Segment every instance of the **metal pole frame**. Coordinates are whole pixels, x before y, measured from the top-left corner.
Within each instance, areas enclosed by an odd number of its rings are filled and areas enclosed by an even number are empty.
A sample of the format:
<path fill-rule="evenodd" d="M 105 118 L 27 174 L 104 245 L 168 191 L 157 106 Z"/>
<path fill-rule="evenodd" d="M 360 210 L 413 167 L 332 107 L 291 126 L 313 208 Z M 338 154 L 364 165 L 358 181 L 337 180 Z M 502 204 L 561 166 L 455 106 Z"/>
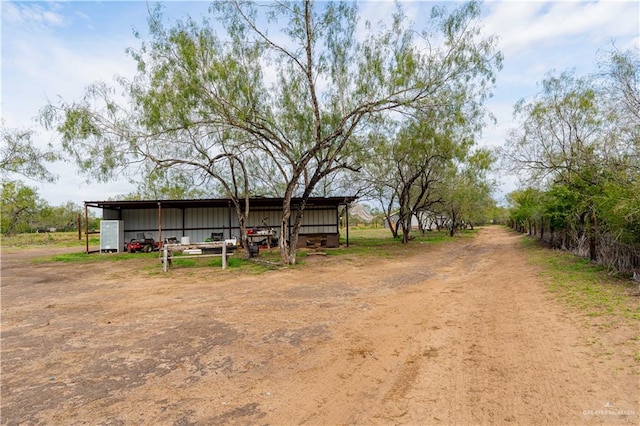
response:
<path fill-rule="evenodd" d="M 88 207 L 86 203 L 85 204 L 85 244 L 86 254 L 89 254 L 89 232 Z"/>
<path fill-rule="evenodd" d="M 346 244 L 348 248 L 349 246 L 349 203 L 345 204 L 346 222 Z"/>
<path fill-rule="evenodd" d="M 162 245 L 162 213 L 161 202 L 159 202 L 157 203 L 158 207 L 158 240 Z"/>

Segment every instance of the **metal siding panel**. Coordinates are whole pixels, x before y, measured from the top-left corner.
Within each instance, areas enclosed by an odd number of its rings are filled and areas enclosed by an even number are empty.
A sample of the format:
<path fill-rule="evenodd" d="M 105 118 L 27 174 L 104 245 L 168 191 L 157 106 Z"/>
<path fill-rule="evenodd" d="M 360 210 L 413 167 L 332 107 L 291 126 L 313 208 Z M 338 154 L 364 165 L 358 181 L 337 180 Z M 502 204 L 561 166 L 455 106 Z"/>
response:
<path fill-rule="evenodd" d="M 250 211 L 249 219 L 247 221 L 247 227 L 261 227 L 268 226 L 275 228 L 279 228 L 281 216 L 281 210 L 270 210 L 262 208 L 260 209 L 254 209 Z M 238 226 L 237 216 L 234 211 L 233 222 L 235 226 Z"/>
<path fill-rule="evenodd" d="M 263 212 L 259 210 L 251 209 L 248 217 L 246 221 L 246 226 L 249 227 L 257 227 L 261 225 L 260 220 L 263 216 L 262 215 Z"/>
<path fill-rule="evenodd" d="M 185 210 L 185 235 L 190 237 L 192 241 L 203 241 L 207 238 L 210 238 L 212 232 L 223 232 L 225 238 L 229 237 L 228 226 L 229 219 L 228 214 L 228 208 L 226 207 L 196 208 L 189 208 Z M 237 216 L 234 224 L 237 228 Z"/>
<path fill-rule="evenodd" d="M 123 211 L 122 212 L 122 219 L 124 223 L 125 231 L 127 231 L 131 229 L 136 229 L 135 222 L 136 222 L 135 217 L 135 211 L 131 210 L 125 210 Z"/>
<path fill-rule="evenodd" d="M 181 237 L 189 237 L 192 242 L 196 242 L 194 234 L 192 236 L 192 231 L 188 230 L 194 221 L 196 216 L 198 212 L 192 211 L 196 209 L 185 209 L 185 220 L 184 227 L 185 229 L 183 233 L 182 228 L 182 223 L 180 227 L 182 229 L 176 233 L 179 234 L 178 239 L 180 242 Z"/>
<path fill-rule="evenodd" d="M 158 211 L 155 209 L 145 209 L 135 210 L 122 210 L 122 217 L 125 229 L 125 240 L 129 241 L 132 239 L 137 238 L 137 234 L 143 232 L 149 232 L 154 239 L 158 240 L 158 233 L 157 229 L 158 221 Z M 164 224 L 165 220 L 163 216 L 163 228 L 168 226 Z"/>
<path fill-rule="evenodd" d="M 268 216 L 267 222 L 270 226 L 275 227 L 279 227 L 282 215 L 282 211 L 280 210 L 273 210 L 266 212 L 265 216 Z"/>
<path fill-rule="evenodd" d="M 162 209 L 162 229 L 169 228 L 182 228 L 182 210 L 178 209 Z"/>
<path fill-rule="evenodd" d="M 103 209 L 102 212 L 102 219 L 105 220 L 118 220 L 120 219 L 119 215 L 119 211 L 111 210 L 107 209 Z"/>
<path fill-rule="evenodd" d="M 149 230 L 158 228 L 158 211 L 155 209 L 146 209 L 139 211 L 139 215 L 137 219 L 140 225 L 137 227 L 140 228 Z"/>
<path fill-rule="evenodd" d="M 223 231 L 225 238 L 229 237 L 229 225 L 231 225 L 231 234 L 239 236 L 239 226 L 235 209 L 232 205 L 221 207 L 194 207 L 186 208 L 184 212 L 184 228 L 204 228 L 199 230 L 185 231 L 185 235 L 191 237 L 192 241 L 203 240 L 209 237 L 211 233 Z M 146 229 L 157 239 L 158 215 L 157 207 L 148 209 L 135 209 L 118 211 L 103 209 L 103 218 L 123 219 L 126 231 L 125 240 L 129 240 L 136 237 L 136 233 Z M 336 205 L 308 205 L 304 213 L 301 233 L 334 233 L 339 232 Z M 266 218 L 266 224 L 279 230 L 279 226 L 281 218 L 281 206 L 252 208 L 246 224 L 249 228 L 263 226 L 262 219 Z M 162 209 L 162 219 L 163 237 L 173 237 L 180 238 L 182 234 L 183 221 L 181 208 L 166 208 Z"/>
<path fill-rule="evenodd" d="M 239 224 L 238 217 L 236 212 L 235 207 L 231 207 L 230 215 L 231 223 L 231 227 L 234 228 L 238 228 Z M 228 222 L 229 218 L 229 213 L 225 211 L 225 224 Z"/>
<path fill-rule="evenodd" d="M 336 222 L 336 211 L 334 207 L 313 206 L 315 208 L 306 210 L 305 211 L 303 224 L 301 230 L 301 234 L 312 234 L 319 233 L 332 234 L 337 232 L 338 225 Z"/>
<path fill-rule="evenodd" d="M 193 222 L 194 224 L 196 213 L 197 215 L 196 209 L 192 208 L 187 208 L 184 213 L 185 221 L 184 226 L 186 227 L 190 227 Z"/>
<path fill-rule="evenodd" d="M 198 227 L 212 228 L 215 224 L 215 208 L 204 208 L 200 209 L 200 213 L 199 218 Z"/>
<path fill-rule="evenodd" d="M 218 229 L 221 231 L 225 228 L 227 227 L 227 221 L 228 223 L 227 214 L 227 208 L 215 208 L 213 212 L 214 214 L 213 223 L 213 227 Z"/>
<path fill-rule="evenodd" d="M 199 213 L 201 209 L 197 208 L 189 208 L 191 209 L 186 209 L 185 214 L 185 228 L 189 228 L 197 226 L 199 221 Z"/>
<path fill-rule="evenodd" d="M 204 242 L 205 240 L 208 236 L 205 237 L 205 232 L 207 231 L 195 230 L 189 230 L 191 231 L 186 231 L 186 235 L 190 237 L 190 240 L 192 243 L 197 242 Z"/>
<path fill-rule="evenodd" d="M 207 220 L 206 209 L 202 208 L 194 208 L 189 210 L 190 214 L 188 216 L 185 220 L 185 228 L 197 228 L 205 226 Z"/>

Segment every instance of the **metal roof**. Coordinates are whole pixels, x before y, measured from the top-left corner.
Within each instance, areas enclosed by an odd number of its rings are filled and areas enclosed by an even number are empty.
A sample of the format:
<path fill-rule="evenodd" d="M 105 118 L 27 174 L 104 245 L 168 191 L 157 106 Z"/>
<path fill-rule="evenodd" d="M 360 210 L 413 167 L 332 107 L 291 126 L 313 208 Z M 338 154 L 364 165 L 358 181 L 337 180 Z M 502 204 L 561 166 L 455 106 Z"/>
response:
<path fill-rule="evenodd" d="M 98 208 L 115 210 L 130 209 L 149 209 L 161 207 L 164 208 L 176 208 L 180 209 L 200 207 L 225 207 L 233 203 L 231 199 L 223 198 L 217 199 L 199 199 L 177 200 L 133 200 L 111 201 L 84 201 L 85 206 Z M 307 201 L 307 206 L 318 205 L 337 205 L 353 203 L 358 197 L 350 196 L 341 196 L 339 197 L 310 197 Z M 251 197 L 249 203 L 250 207 L 281 207 L 285 198 Z M 302 199 L 294 196 L 291 201 L 292 206 L 300 204 Z M 240 203 L 244 203 L 243 199 Z"/>

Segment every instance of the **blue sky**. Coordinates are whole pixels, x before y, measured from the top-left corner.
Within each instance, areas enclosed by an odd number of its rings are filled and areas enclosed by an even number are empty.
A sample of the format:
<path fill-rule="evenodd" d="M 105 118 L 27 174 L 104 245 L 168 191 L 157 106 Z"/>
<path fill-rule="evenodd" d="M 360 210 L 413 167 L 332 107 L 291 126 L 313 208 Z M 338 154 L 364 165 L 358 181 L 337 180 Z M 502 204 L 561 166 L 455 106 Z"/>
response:
<path fill-rule="evenodd" d="M 46 1 L 12 2 L 3 0 L 1 7 L 2 64 L 1 113 L 8 128 L 34 128 L 38 133 L 36 143 L 44 145 L 55 137 L 40 129 L 33 119 L 47 102 L 61 97 L 68 101 L 79 98 L 86 86 L 97 80 L 112 82 L 115 74 L 132 77 L 135 73 L 134 63 L 125 53 L 126 47 L 139 47 L 139 41 L 132 36 L 133 27 L 145 33 L 148 4 L 141 1 L 84 1 L 52 2 Z M 485 145 L 498 146 L 503 144 L 508 130 L 513 127 L 512 106 L 521 98 L 529 98 L 538 91 L 538 84 L 548 72 L 575 69 L 580 76 L 595 71 L 599 52 L 611 49 L 614 42 L 618 49 L 640 48 L 640 1 L 484 1 L 482 20 L 485 32 L 500 37 L 499 47 L 505 57 L 504 68 L 499 74 L 493 97 L 486 106 L 498 118 L 498 125 L 487 127 L 480 142 Z M 37 187 L 41 196 L 54 206 L 69 201 L 101 200 L 128 192 L 133 189 L 126 181 L 103 184 L 88 183 L 71 164 L 54 164 L 51 169 L 60 177 L 56 184 L 25 183 Z M 195 18 L 206 12 L 209 2 L 174 2 L 166 2 L 166 16 L 178 18 L 188 13 Z M 394 5 L 388 1 L 360 2 L 361 16 L 374 22 L 390 15 Z M 418 23 L 435 3 L 404 1 L 403 5 L 409 17 Z M 502 176 L 501 194 L 515 189 L 516 183 L 512 177 Z"/>

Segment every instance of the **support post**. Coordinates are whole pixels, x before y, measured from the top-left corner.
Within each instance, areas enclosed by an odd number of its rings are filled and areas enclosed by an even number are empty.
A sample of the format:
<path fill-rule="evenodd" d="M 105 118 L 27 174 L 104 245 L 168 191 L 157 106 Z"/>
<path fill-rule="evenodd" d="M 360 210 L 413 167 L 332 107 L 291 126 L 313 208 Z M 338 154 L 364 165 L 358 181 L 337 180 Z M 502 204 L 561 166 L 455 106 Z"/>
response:
<path fill-rule="evenodd" d="M 165 244 L 163 247 L 163 270 L 166 274 L 168 266 L 168 248 Z"/>
<path fill-rule="evenodd" d="M 161 204 L 162 203 L 158 202 L 158 240 L 162 245 L 162 211 Z"/>
<path fill-rule="evenodd" d="M 88 217 L 88 207 L 86 203 L 85 204 L 85 240 L 86 250 L 86 254 L 89 254 L 89 236 L 88 238 L 89 233 L 88 224 L 89 224 Z"/>
<path fill-rule="evenodd" d="M 225 241 L 223 239 L 222 252 L 222 268 L 223 270 L 227 268 L 227 246 Z"/>
<path fill-rule="evenodd" d="M 346 204 L 345 208 L 346 218 L 346 244 L 348 248 L 349 246 L 349 204 Z"/>
<path fill-rule="evenodd" d="M 232 237 L 232 208 L 231 203 L 232 202 L 228 201 L 228 207 L 227 211 L 228 219 L 228 233 L 230 240 Z M 241 242 L 242 241 L 242 237 L 240 236 L 239 238 Z"/>

